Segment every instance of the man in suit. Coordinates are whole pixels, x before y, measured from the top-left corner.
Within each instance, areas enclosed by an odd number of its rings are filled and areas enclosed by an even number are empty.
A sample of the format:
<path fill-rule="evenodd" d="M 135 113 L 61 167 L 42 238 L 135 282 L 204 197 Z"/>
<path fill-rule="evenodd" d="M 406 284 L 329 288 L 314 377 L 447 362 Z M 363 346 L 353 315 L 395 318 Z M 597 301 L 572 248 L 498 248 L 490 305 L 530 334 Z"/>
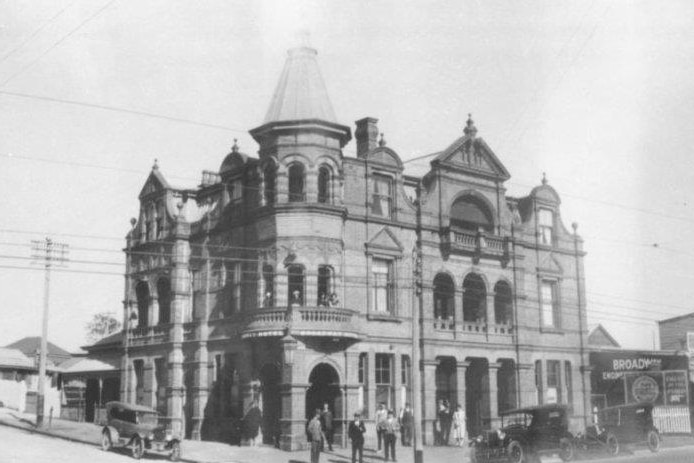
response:
<path fill-rule="evenodd" d="M 397 434 L 399 430 L 398 422 L 394 415 L 393 411 L 388 410 L 386 422 L 383 426 L 384 432 L 385 461 L 388 461 L 389 457 L 394 461 L 397 461 L 395 447 L 397 439 Z"/>
<path fill-rule="evenodd" d="M 323 437 L 322 427 L 320 422 L 321 410 L 316 408 L 313 418 L 309 422 L 307 426 L 307 435 L 311 445 L 311 463 L 319 463 L 320 454 Z"/>
<path fill-rule="evenodd" d="M 363 463 L 364 435 L 366 431 L 363 421 L 361 421 L 359 413 L 354 413 L 354 420 L 350 422 L 348 432 L 349 437 L 352 443 L 352 463 L 356 463 L 356 455 L 359 454 L 359 463 Z"/>
<path fill-rule="evenodd" d="M 324 407 L 321 413 L 321 421 L 323 428 L 323 430 L 329 450 L 329 451 L 333 451 L 333 446 L 332 448 L 334 431 L 333 424 L 333 413 L 330 411 L 328 403 L 324 403 Z"/>

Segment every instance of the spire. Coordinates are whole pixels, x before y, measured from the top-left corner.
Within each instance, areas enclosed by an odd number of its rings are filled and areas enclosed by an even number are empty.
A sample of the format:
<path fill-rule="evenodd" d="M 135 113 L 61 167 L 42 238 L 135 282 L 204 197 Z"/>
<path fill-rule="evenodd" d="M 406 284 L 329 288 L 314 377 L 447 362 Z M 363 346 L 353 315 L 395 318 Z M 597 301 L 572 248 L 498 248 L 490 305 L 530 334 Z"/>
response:
<path fill-rule="evenodd" d="M 316 59 L 317 51 L 308 45 L 308 40 L 304 33 L 300 46 L 290 49 L 283 70 L 264 120 L 264 124 L 272 122 L 311 119 L 318 119 L 328 122 L 337 123 L 336 118 Z"/>

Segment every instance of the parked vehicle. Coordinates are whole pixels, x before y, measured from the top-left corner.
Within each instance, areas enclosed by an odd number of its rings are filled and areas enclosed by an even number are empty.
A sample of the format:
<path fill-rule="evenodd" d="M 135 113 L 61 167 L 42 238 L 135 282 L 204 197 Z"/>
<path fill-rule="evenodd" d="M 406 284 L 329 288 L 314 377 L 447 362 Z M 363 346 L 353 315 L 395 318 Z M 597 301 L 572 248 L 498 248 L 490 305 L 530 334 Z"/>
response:
<path fill-rule="evenodd" d="M 660 450 L 661 438 L 658 430 L 653 423 L 653 405 L 649 403 L 632 404 L 608 407 L 598 411 L 597 416 L 598 422 L 596 426 L 589 427 L 583 435 L 576 442 L 578 448 L 584 450 L 590 450 L 598 448 L 604 444 L 606 450 L 612 455 L 618 454 L 622 445 L 629 444 L 644 444 L 654 453 Z"/>
<path fill-rule="evenodd" d="M 140 459 L 146 451 L 168 454 L 171 461 L 178 461 L 181 455 L 180 436 L 174 436 L 170 430 L 160 424 L 160 417 L 158 412 L 148 407 L 120 402 L 107 402 L 106 407 L 106 423 L 102 431 L 102 450 L 107 451 L 115 447 L 128 447 L 134 459 Z"/>
<path fill-rule="evenodd" d="M 557 454 L 564 461 L 571 461 L 574 456 L 574 438 L 568 430 L 567 408 L 562 405 L 551 404 L 510 410 L 501 413 L 501 429 L 486 431 L 481 435 L 471 441 L 471 459 L 473 463 L 494 462 L 524 463 L 539 462 L 540 455 L 546 455 Z"/>

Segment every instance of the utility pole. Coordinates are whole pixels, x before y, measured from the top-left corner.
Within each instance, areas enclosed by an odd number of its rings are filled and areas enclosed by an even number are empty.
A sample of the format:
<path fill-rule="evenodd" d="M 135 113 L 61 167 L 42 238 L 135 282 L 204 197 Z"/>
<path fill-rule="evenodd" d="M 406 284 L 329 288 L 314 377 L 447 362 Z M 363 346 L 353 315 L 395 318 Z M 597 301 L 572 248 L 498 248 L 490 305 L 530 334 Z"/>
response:
<path fill-rule="evenodd" d="M 67 259 L 68 245 L 63 243 L 55 243 L 49 238 L 44 239 L 46 241 L 32 240 L 33 259 L 43 263 L 45 267 L 43 312 L 42 323 L 42 333 L 39 366 L 39 374 L 36 410 L 37 415 L 36 420 L 36 427 L 39 428 L 43 426 L 44 422 L 45 385 L 47 350 L 47 339 L 49 308 L 50 284 L 50 272 L 53 265 L 63 265 Z"/>
<path fill-rule="evenodd" d="M 412 359 L 411 376 L 413 411 L 413 451 L 414 463 L 423 463 L 422 426 L 422 415 L 423 405 L 421 385 L 422 368 L 420 351 L 421 347 L 420 319 L 423 307 L 423 263 L 421 219 L 421 183 L 418 183 L 416 191 L 417 231 L 417 240 L 412 258 L 415 299 L 412 308 Z"/>
<path fill-rule="evenodd" d="M 583 318 L 583 300 L 581 290 L 581 282 L 578 241 L 579 238 L 577 232 L 578 224 L 574 221 L 572 224 L 573 231 L 574 251 L 575 263 L 576 281 L 578 312 L 580 351 L 580 373 L 582 389 L 582 410 L 584 426 L 588 426 L 588 421 L 589 409 L 586 405 L 588 404 L 586 396 L 587 392 L 585 377 L 586 370 L 584 356 L 585 351 L 583 339 L 584 335 Z"/>

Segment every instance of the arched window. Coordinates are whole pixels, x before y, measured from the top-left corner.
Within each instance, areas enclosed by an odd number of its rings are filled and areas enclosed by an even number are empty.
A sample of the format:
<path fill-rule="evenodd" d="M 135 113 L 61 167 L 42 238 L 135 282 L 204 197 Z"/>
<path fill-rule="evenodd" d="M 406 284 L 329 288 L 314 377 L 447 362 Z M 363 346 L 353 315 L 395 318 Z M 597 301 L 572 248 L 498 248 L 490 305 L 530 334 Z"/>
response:
<path fill-rule="evenodd" d="M 330 182 L 331 172 L 329 167 L 324 165 L 319 168 L 318 177 L 318 203 L 330 203 Z"/>
<path fill-rule="evenodd" d="M 463 317 L 464 321 L 469 322 L 486 321 L 486 287 L 484 282 L 479 275 L 472 273 L 465 277 L 463 284 Z"/>
<path fill-rule="evenodd" d="M 275 168 L 272 164 L 265 167 L 264 174 L 264 196 L 266 205 L 273 205 L 275 201 Z"/>
<path fill-rule="evenodd" d="M 485 231 L 489 232 L 493 231 L 493 217 L 487 206 L 479 199 L 472 196 L 463 196 L 455 201 L 451 208 L 450 221 L 451 226 L 456 228 L 475 231 L 481 228 Z"/>
<path fill-rule="evenodd" d="M 453 282 L 450 276 L 441 272 L 434 278 L 434 318 L 445 320 L 455 318 L 454 299 L 454 295 L 455 291 Z"/>
<path fill-rule="evenodd" d="M 302 164 L 298 163 L 295 163 L 290 166 L 288 171 L 289 183 L 289 202 L 301 202 L 305 200 L 304 183 L 304 168 Z"/>
<path fill-rule="evenodd" d="M 494 303 L 495 323 L 500 324 L 510 324 L 512 321 L 512 294 L 511 289 L 508 283 L 504 281 L 498 281 L 494 288 Z"/>
<path fill-rule="evenodd" d="M 136 286 L 137 311 L 138 317 L 138 326 L 147 326 L 148 324 L 149 307 L 150 299 L 149 288 L 147 283 L 143 281 L 139 281 Z"/>
<path fill-rule="evenodd" d="M 297 305 L 302 306 L 304 302 L 304 282 L 305 278 L 303 265 L 291 265 L 288 269 L 288 293 L 289 303 L 292 305 Z"/>
<path fill-rule="evenodd" d="M 160 278 L 157 283 L 157 293 L 159 305 L 159 324 L 167 324 L 171 322 L 170 307 L 171 298 L 170 293 L 170 281 L 166 278 Z"/>
<path fill-rule="evenodd" d="M 319 306 L 327 306 L 331 305 L 333 291 L 332 284 L 332 267 L 325 265 L 318 266 L 317 295 L 318 299 L 317 304 Z"/>

